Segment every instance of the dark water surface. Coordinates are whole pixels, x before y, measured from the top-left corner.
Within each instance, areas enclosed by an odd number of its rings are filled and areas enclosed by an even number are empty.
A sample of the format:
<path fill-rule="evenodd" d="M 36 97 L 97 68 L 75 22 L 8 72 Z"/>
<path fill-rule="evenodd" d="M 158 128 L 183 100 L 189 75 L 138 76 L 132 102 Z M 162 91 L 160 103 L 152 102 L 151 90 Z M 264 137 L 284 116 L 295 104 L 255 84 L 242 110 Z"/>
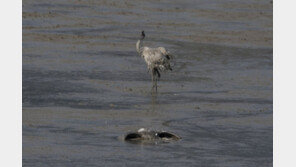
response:
<path fill-rule="evenodd" d="M 149 0 L 141 1 L 112 1 L 70 0 L 51 1 L 23 0 L 23 166 L 170 166 L 261 166 L 272 166 L 273 148 L 273 128 L 272 67 L 273 63 L 272 50 L 272 1 L 260 0 L 241 1 L 243 0 L 227 1 L 186 0 L 162 1 Z M 159 93 L 155 96 L 151 95 L 151 80 L 144 61 L 136 54 L 135 45 L 142 29 L 146 31 L 147 40 L 145 44 L 152 47 L 163 46 L 175 55 L 174 70 L 168 73 L 163 73 L 159 85 Z M 121 138 L 126 133 L 143 127 L 173 132 L 181 136 L 182 140 L 170 143 L 153 145 L 140 145 L 123 142 Z"/>

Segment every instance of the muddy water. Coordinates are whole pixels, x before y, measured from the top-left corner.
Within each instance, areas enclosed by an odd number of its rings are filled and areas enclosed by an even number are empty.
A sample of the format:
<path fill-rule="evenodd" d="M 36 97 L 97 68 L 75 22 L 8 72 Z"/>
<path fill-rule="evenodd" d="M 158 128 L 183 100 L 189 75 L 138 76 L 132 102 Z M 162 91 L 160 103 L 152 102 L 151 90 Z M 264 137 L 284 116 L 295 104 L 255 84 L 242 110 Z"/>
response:
<path fill-rule="evenodd" d="M 51 1 L 23 0 L 23 166 L 32 166 L 170 166 L 272 166 L 273 146 L 272 132 L 273 128 L 272 123 L 273 112 L 272 85 L 272 1 L 261 0 L 209 1 L 204 0 L 160 1 L 151 0 L 129 1 L 115 1 L 69 0 Z M 163 46 L 169 49 L 175 56 L 174 71 L 162 74 L 158 95 L 151 95 L 151 81 L 144 62 L 135 52 L 135 43 L 139 36 L 141 30 L 145 30 L 147 39 L 144 44 L 152 47 Z M 123 142 L 120 137 L 128 132 L 136 130 L 142 127 L 173 132 L 181 136 L 182 140 L 170 143 L 153 145 L 139 145 Z"/>

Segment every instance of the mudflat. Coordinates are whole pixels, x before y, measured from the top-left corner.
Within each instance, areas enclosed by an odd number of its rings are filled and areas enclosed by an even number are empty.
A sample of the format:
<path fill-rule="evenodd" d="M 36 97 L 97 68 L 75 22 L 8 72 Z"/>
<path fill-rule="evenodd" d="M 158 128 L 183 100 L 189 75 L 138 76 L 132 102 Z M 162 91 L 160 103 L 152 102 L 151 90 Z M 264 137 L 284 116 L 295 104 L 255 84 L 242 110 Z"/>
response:
<path fill-rule="evenodd" d="M 141 165 L 174 166 L 272 166 L 273 148 L 273 84 L 272 11 L 272 1 L 262 0 L 235 1 L 177 0 L 102 1 L 88 0 L 71 0 L 51 1 L 23 0 L 23 7 L 23 162 L 23 166 L 137 166 Z M 175 55 L 173 71 L 163 74 L 160 81 L 157 95 L 151 95 L 151 80 L 144 61 L 137 54 L 135 46 L 142 30 L 146 32 L 145 45 L 152 47 L 164 46 Z M 140 128 L 148 128 L 173 132 L 182 137 L 180 141 L 170 143 L 153 145 L 136 145 L 119 140 L 117 137 Z"/>

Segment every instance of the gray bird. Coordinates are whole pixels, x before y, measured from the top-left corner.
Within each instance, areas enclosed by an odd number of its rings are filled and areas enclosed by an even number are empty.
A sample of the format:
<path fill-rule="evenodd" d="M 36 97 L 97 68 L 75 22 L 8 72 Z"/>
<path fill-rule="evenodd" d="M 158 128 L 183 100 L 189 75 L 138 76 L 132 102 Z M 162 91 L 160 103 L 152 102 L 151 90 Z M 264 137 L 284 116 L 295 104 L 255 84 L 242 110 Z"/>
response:
<path fill-rule="evenodd" d="M 161 75 L 160 76 L 160 71 L 166 71 L 168 70 L 172 71 L 170 59 L 171 61 L 172 57 L 172 56 L 164 47 L 152 48 L 144 46 L 143 45 L 143 41 L 145 37 L 145 34 L 142 30 L 141 37 L 137 42 L 136 45 L 136 49 L 138 53 L 145 61 L 147 65 L 148 71 L 149 72 L 151 73 L 152 81 L 152 91 L 155 87 L 155 91 L 157 92 L 157 82 L 159 79 Z"/>

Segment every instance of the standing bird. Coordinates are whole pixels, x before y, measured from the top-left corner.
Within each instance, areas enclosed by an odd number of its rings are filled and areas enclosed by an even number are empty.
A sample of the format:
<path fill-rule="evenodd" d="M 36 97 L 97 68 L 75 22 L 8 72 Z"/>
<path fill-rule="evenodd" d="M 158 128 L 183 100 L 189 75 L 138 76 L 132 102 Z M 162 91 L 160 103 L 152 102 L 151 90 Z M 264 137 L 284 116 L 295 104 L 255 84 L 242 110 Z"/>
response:
<path fill-rule="evenodd" d="M 136 49 L 138 53 L 145 61 L 147 65 L 148 71 L 149 72 L 150 71 L 152 79 L 152 91 L 154 87 L 157 93 L 157 80 L 159 80 L 160 76 L 160 71 L 164 71 L 168 70 L 172 71 L 170 61 L 172 57 L 172 55 L 163 47 L 154 48 L 150 48 L 145 46 L 143 46 L 143 41 L 145 37 L 145 34 L 142 30 L 141 37 L 137 42 L 136 45 Z"/>

